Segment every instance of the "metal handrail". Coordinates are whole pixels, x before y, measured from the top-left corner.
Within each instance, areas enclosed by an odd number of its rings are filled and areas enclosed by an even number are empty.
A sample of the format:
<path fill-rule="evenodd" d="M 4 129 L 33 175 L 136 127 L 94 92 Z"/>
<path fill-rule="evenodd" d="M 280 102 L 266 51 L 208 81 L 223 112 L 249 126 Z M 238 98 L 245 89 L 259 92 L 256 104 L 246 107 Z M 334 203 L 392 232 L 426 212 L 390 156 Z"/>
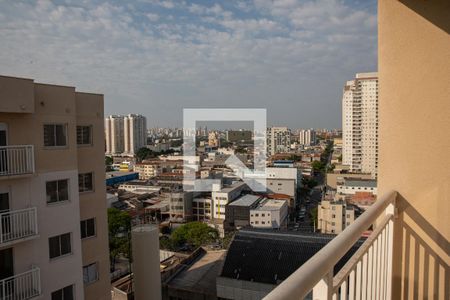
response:
<path fill-rule="evenodd" d="M 360 238 L 363 233 L 369 228 L 385 210 L 391 204 L 394 202 L 398 192 L 392 191 L 378 199 L 374 204 L 341 233 L 337 236 L 298 269 L 267 295 L 264 300 L 273 300 L 282 299 L 286 300 L 293 299 L 303 299 L 314 287 L 317 283 L 327 276 L 337 263 Z"/>

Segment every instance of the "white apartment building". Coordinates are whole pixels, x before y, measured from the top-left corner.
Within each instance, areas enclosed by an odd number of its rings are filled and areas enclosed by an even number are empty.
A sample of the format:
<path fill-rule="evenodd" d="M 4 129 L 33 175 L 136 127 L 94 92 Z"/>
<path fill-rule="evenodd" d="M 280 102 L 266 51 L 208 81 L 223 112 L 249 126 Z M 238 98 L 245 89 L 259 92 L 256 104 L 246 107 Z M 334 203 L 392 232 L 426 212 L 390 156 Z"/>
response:
<path fill-rule="evenodd" d="M 291 142 L 291 132 L 289 128 L 285 127 L 269 127 L 266 132 L 267 146 L 267 155 L 273 155 L 280 152 L 288 152 L 290 148 Z"/>
<path fill-rule="evenodd" d="M 377 73 L 357 73 L 355 79 L 347 82 L 344 88 L 342 101 L 343 143 L 343 154 L 342 164 L 350 166 L 351 172 L 372 174 L 373 178 L 377 178 L 378 154 L 378 77 Z"/>
<path fill-rule="evenodd" d="M 130 114 L 126 116 L 112 115 L 105 118 L 105 128 L 106 150 L 106 155 L 134 155 L 137 151 L 139 149 L 146 146 L 147 137 L 146 120 L 144 116 L 136 114 Z"/>
<path fill-rule="evenodd" d="M 146 146 L 147 142 L 147 130 L 146 117 L 138 114 L 130 114 L 124 117 L 124 151 L 126 154 L 133 155 L 141 148 Z"/>
<path fill-rule="evenodd" d="M 116 115 L 112 115 L 105 118 L 105 128 L 106 150 L 106 154 L 111 155 L 121 155 L 124 151 L 124 117 Z"/>
<path fill-rule="evenodd" d="M 286 200 L 266 199 L 262 200 L 256 208 L 250 210 L 250 226 L 257 228 L 270 228 L 277 229 L 281 227 L 286 225 L 287 218 L 288 214 L 288 205 Z"/>
<path fill-rule="evenodd" d="M 299 144 L 306 146 L 316 145 L 316 133 L 314 129 L 307 129 L 305 130 L 300 130 L 299 133 Z"/>
<path fill-rule="evenodd" d="M 103 95 L 77 92 L 74 87 L 41 84 L 28 79 L 0 76 L 0 299 L 10 300 L 45 299 L 110 299 L 110 265 L 108 249 L 108 236 L 104 156 Z"/>

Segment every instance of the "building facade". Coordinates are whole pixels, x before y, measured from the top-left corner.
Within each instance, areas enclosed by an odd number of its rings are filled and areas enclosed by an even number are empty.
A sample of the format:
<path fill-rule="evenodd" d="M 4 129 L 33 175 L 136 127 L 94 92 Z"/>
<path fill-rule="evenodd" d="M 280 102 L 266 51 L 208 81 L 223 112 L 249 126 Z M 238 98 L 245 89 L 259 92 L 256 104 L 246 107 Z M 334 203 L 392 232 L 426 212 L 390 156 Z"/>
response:
<path fill-rule="evenodd" d="M 0 219 L 1 223 L 0 238 L 0 280 L 2 287 L 3 299 L 29 299 L 40 296 L 44 299 L 57 299 L 60 294 L 72 295 L 78 299 L 110 299 L 109 263 L 104 160 L 103 95 L 77 92 L 74 87 L 59 86 L 36 83 L 32 80 L 0 76 L 0 181 Z"/>
<path fill-rule="evenodd" d="M 306 146 L 316 145 L 316 135 L 315 130 L 311 129 L 307 129 L 305 130 L 300 130 L 299 133 L 299 144 Z"/>
<path fill-rule="evenodd" d="M 318 222 L 317 227 L 322 233 L 333 234 L 337 234 L 341 232 L 348 226 L 354 222 L 355 218 L 355 210 L 353 206 L 347 205 L 346 201 L 341 200 L 339 201 L 335 201 L 323 200 L 318 206 Z"/>
<path fill-rule="evenodd" d="M 107 155 L 133 155 L 141 148 L 146 146 L 147 142 L 147 136 L 146 119 L 144 116 L 137 114 L 130 114 L 126 116 L 112 115 L 105 118 L 105 137 L 106 147 L 105 151 Z"/>
<path fill-rule="evenodd" d="M 351 172 L 360 173 L 370 173 L 375 178 L 377 177 L 378 157 L 378 77 L 377 73 L 357 73 L 355 79 L 347 82 L 344 88 L 342 101 L 343 145 L 342 161 L 344 165 L 349 165 Z"/>
<path fill-rule="evenodd" d="M 288 152 L 290 148 L 291 140 L 291 132 L 289 128 L 285 127 L 271 127 L 267 129 L 266 133 L 267 145 L 267 154 L 272 155 L 281 152 Z"/>

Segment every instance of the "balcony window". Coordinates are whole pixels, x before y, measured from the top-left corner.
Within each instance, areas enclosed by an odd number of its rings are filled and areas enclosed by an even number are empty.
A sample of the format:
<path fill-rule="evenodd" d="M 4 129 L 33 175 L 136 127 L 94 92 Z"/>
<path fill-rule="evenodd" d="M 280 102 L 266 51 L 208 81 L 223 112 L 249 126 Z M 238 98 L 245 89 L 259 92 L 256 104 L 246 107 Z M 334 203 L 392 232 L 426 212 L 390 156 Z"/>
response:
<path fill-rule="evenodd" d="M 46 195 L 47 203 L 52 203 L 64 201 L 68 201 L 69 199 L 68 183 L 68 179 L 64 179 L 62 180 L 58 180 L 46 182 Z"/>
<path fill-rule="evenodd" d="M 83 266 L 83 280 L 85 284 L 87 284 L 92 283 L 98 280 L 98 268 L 97 263 L 93 263 L 86 266 Z"/>
<path fill-rule="evenodd" d="M 79 192 L 86 192 L 93 191 L 93 174 L 92 172 L 90 173 L 83 173 L 78 175 L 79 187 Z"/>
<path fill-rule="evenodd" d="M 51 293 L 51 300 L 72 300 L 74 299 L 73 292 L 73 285 L 70 285 L 55 291 Z"/>
<path fill-rule="evenodd" d="M 92 219 L 82 220 L 80 223 L 81 237 L 82 239 L 94 236 L 96 235 L 95 220 L 95 218 L 90 218 Z"/>
<path fill-rule="evenodd" d="M 92 145 L 92 126 L 77 126 L 77 145 Z"/>
<path fill-rule="evenodd" d="M 65 124 L 45 124 L 44 127 L 44 146 L 47 147 L 63 147 L 67 146 L 67 125 Z"/>
<path fill-rule="evenodd" d="M 71 252 L 71 235 L 70 233 L 66 233 L 58 236 L 52 237 L 49 238 L 49 255 L 50 259 L 56 258 L 61 256 L 70 254 Z"/>

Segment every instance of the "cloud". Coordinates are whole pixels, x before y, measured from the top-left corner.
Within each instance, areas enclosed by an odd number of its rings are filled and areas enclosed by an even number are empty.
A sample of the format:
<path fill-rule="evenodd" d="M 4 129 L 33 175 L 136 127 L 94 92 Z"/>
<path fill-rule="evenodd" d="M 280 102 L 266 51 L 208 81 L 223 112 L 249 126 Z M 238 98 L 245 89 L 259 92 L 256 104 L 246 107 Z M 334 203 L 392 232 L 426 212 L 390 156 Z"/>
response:
<path fill-rule="evenodd" d="M 355 8 L 345 2 L 330 0 L 305 1 L 271 0 L 240 1 L 232 4 L 219 1 L 206 4 L 176 1 L 140 0 L 131 2 L 77 1 L 66 0 L 58 4 L 48 1 L 29 1 L 0 2 L 0 65 L 2 74 L 35 78 L 38 82 L 45 82 L 74 85 L 80 90 L 105 93 L 107 113 L 141 112 L 149 116 L 149 124 L 172 125 L 182 123 L 178 117 L 183 107 L 268 107 L 270 119 L 292 126 L 339 126 L 341 86 L 357 72 L 373 70 L 376 66 L 376 15 L 372 10 Z"/>

